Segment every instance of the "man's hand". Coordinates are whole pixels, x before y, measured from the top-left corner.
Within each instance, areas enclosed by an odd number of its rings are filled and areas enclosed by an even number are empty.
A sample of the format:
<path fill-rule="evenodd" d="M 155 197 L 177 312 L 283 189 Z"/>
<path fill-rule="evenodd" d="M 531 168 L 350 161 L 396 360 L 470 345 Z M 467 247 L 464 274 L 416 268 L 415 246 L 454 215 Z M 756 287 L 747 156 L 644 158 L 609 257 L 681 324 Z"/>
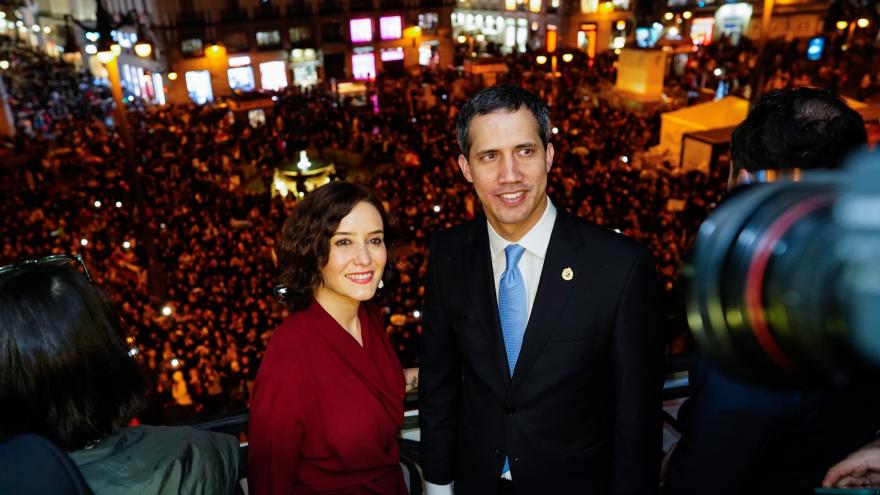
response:
<path fill-rule="evenodd" d="M 823 487 L 837 487 L 880 486 L 880 438 L 857 450 L 840 462 L 829 469 L 823 481 Z"/>

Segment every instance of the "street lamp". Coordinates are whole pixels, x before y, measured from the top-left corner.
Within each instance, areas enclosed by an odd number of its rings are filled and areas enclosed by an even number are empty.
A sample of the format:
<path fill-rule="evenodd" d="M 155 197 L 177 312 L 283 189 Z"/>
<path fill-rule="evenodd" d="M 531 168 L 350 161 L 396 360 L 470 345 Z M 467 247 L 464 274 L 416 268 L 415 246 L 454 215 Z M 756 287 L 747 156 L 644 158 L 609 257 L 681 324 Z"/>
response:
<path fill-rule="evenodd" d="M 107 37 L 102 35 L 99 41 L 97 54 L 96 55 L 98 59 L 102 64 L 107 65 L 111 64 L 119 54 L 121 49 L 118 44 L 113 43 L 109 36 L 109 32 Z"/>
<path fill-rule="evenodd" d="M 115 22 L 109 12 L 103 7 L 102 2 L 97 0 L 96 26 L 86 26 L 72 18 L 71 19 L 86 31 L 98 32 L 97 58 L 106 68 L 115 107 L 115 127 L 122 141 L 124 157 L 123 163 L 126 180 L 130 183 L 136 212 L 136 227 L 139 235 L 138 240 L 143 242 L 150 291 L 156 297 L 164 297 L 165 288 L 162 273 L 155 264 L 158 258 L 152 231 L 147 220 L 143 189 L 137 167 L 134 142 L 127 118 L 127 110 L 123 100 L 119 71 L 118 57 L 121 53 L 121 46 L 113 42 L 112 31 L 124 25 L 139 24 L 136 19 L 132 21 L 134 13 L 130 12 L 119 22 Z"/>
<path fill-rule="evenodd" d="M 150 56 L 152 52 L 152 45 L 145 41 L 140 41 L 140 37 L 138 43 L 134 45 L 134 50 L 137 55 L 142 58 L 146 58 Z"/>

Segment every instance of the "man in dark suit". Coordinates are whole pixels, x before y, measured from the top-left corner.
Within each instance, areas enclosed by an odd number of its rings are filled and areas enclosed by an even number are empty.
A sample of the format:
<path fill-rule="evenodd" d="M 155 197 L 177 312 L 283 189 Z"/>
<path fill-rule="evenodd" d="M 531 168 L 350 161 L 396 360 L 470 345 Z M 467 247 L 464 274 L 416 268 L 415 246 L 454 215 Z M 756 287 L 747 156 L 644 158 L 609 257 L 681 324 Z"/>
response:
<path fill-rule="evenodd" d="M 432 241 L 425 302 L 420 371 L 420 412 L 422 459 L 429 494 L 541 493 L 647 494 L 655 492 L 659 466 L 663 344 L 655 269 L 649 252 L 634 241 L 557 210 L 546 195 L 547 175 L 553 160 L 548 109 L 535 94 L 513 86 L 501 85 L 483 90 L 460 109 L 456 127 L 461 151 L 458 161 L 464 177 L 474 185 L 485 215 L 436 235 Z"/>

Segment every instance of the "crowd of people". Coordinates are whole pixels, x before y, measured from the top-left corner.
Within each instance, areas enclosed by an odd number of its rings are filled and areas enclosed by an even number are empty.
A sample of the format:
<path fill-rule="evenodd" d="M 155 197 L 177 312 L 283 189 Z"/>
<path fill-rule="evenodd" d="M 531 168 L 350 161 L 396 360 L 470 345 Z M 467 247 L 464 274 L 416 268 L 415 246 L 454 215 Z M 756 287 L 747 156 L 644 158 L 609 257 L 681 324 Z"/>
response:
<path fill-rule="evenodd" d="M 288 313 L 272 296 L 278 273 L 274 251 L 282 223 L 297 200 L 268 192 L 274 167 L 295 160 L 302 149 L 314 157 L 345 151 L 353 160 L 338 167 L 342 176 L 359 177 L 378 193 L 394 217 L 402 238 L 393 254 L 401 269 L 400 283 L 382 302 L 386 328 L 404 367 L 416 367 L 428 242 L 433 233 L 479 214 L 479 203 L 457 168 L 458 151 L 451 122 L 459 105 L 481 85 L 452 68 L 377 79 L 365 104 L 339 98 L 328 85 L 284 90 L 266 124 L 254 127 L 218 106 L 174 105 L 130 111 L 140 187 L 124 174 L 125 155 L 115 132 L 108 90 L 70 66 L 2 40 L 0 51 L 18 70 L 3 73 L 20 132 L 6 146 L 17 158 L 0 177 L 2 227 L 1 265 L 54 252 L 82 252 L 97 284 L 109 293 L 130 330 L 132 350 L 148 369 L 149 391 L 143 422 L 170 423 L 214 412 L 246 407 L 259 363 L 273 330 Z M 557 153 L 547 189 L 556 206 L 646 244 L 653 251 L 663 287 L 672 295 L 681 261 L 698 227 L 723 194 L 727 169 L 683 173 L 667 162 L 637 162 L 637 156 L 658 142 L 661 107 L 638 111 L 619 108 L 602 97 L 599 87 L 614 77 L 615 56 L 603 55 L 593 64 L 568 64 L 557 81 L 533 65 L 533 57 L 507 57 L 508 71 L 498 79 L 524 86 L 552 103 L 553 143 Z M 148 262 L 162 278 L 158 294 L 148 277 Z M 156 244 L 156 257 L 146 259 L 145 235 Z M 143 204 L 136 204 L 135 186 L 143 188 Z M 141 207 L 147 225 L 138 225 Z"/>

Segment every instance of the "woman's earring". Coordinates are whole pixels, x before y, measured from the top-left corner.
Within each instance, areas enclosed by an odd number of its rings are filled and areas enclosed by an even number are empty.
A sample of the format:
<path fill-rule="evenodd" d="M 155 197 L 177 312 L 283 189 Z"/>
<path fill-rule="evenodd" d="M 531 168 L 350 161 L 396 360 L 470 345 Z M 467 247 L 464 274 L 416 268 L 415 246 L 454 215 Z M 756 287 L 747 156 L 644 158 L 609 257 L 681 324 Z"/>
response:
<path fill-rule="evenodd" d="M 378 288 L 381 289 L 384 287 L 384 281 L 380 279 L 380 280 L 378 284 Z"/>

